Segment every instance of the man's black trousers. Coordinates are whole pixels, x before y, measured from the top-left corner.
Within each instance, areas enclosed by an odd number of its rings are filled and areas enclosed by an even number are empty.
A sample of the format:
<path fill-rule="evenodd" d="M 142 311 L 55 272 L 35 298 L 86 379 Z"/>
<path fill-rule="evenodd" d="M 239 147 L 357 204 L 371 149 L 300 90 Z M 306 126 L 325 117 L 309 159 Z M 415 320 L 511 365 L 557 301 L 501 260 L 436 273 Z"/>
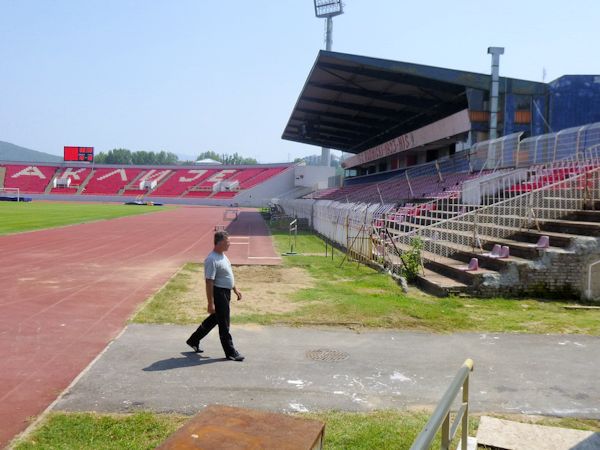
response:
<path fill-rule="evenodd" d="M 232 338 L 229 331 L 230 325 L 230 305 L 231 289 L 220 288 L 215 286 L 213 289 L 213 294 L 215 309 L 215 313 L 208 316 L 190 337 L 189 341 L 193 343 L 198 343 L 203 338 L 218 324 L 219 334 L 221 343 L 226 356 L 235 355 L 236 351 L 233 345 Z"/>

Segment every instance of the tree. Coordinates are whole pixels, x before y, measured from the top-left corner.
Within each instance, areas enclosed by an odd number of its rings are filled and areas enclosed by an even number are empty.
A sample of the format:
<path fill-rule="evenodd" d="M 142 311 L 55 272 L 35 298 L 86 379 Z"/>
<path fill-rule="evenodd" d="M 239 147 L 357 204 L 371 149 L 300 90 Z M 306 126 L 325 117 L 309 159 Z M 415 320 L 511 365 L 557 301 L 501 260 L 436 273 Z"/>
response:
<path fill-rule="evenodd" d="M 211 159 L 217 161 L 222 162 L 222 159 L 220 155 L 213 151 L 206 151 L 202 153 L 196 158 L 196 162 L 197 161 L 205 159 Z"/>
<path fill-rule="evenodd" d="M 130 150 L 126 149 L 118 148 L 120 149 L 115 149 L 108 151 L 105 163 L 110 164 L 125 164 L 129 165 L 132 164 L 132 154 Z"/>
<path fill-rule="evenodd" d="M 106 153 L 100 153 L 95 156 L 95 162 L 99 164 L 112 164 L 135 165 L 174 165 L 178 163 L 178 158 L 176 154 L 169 152 L 162 151 L 157 153 L 150 151 L 138 151 L 132 152 L 126 149 L 114 149 L 109 151 Z"/>
<path fill-rule="evenodd" d="M 197 161 L 204 159 L 212 159 L 221 163 L 229 165 L 250 165 L 259 164 L 255 158 L 247 157 L 243 157 L 236 152 L 232 155 L 224 153 L 225 154 L 220 155 L 213 151 L 206 151 L 197 156 Z"/>

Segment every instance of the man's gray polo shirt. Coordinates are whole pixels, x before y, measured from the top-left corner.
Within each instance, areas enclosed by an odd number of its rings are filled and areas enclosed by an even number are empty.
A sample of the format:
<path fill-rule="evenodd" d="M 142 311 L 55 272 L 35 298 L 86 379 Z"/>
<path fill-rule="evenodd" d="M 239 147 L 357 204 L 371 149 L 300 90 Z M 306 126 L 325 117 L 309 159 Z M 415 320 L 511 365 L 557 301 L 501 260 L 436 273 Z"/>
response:
<path fill-rule="evenodd" d="M 225 254 L 212 251 L 207 257 L 204 262 L 205 279 L 214 280 L 214 286 L 222 288 L 231 289 L 235 286 L 234 277 L 230 261 Z"/>

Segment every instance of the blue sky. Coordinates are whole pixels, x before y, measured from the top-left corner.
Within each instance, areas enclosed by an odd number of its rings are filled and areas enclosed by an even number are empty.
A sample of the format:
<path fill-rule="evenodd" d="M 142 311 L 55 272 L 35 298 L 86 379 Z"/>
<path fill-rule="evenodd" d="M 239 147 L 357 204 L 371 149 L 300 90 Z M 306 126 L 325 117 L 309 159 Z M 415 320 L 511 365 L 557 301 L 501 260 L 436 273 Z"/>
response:
<path fill-rule="evenodd" d="M 64 145 L 94 146 L 97 152 L 117 147 L 135 150 L 165 150 L 192 157 L 205 150 L 254 156 L 261 162 L 279 162 L 321 152 L 319 148 L 281 140 L 281 134 L 319 49 L 323 47 L 324 23 L 314 17 L 313 0 L 255 0 L 251 1 L 161 0 L 0 0 L 0 140 L 59 155 Z M 564 74 L 600 74 L 600 50 L 598 46 L 598 22 L 600 3 L 596 0 L 575 0 L 571 2 L 548 0 L 486 2 L 471 0 L 405 2 L 397 0 L 345 0 L 345 14 L 334 20 L 334 51 L 488 73 L 490 61 L 485 49 L 491 45 L 507 48 L 501 62 L 501 75 L 541 81 L 544 66 L 548 82 Z"/>

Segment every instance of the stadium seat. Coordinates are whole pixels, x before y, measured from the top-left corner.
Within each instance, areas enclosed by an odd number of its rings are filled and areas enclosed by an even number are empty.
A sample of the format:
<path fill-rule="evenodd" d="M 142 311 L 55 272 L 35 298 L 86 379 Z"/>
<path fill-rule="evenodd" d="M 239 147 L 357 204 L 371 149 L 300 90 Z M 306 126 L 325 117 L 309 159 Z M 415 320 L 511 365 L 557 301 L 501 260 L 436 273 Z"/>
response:
<path fill-rule="evenodd" d="M 545 249 L 549 248 L 550 244 L 549 236 L 545 235 L 541 235 L 536 244 L 531 244 L 528 246 L 533 247 L 534 247 L 538 249 Z"/>
<path fill-rule="evenodd" d="M 461 267 L 461 270 L 466 271 L 475 271 L 479 270 L 479 262 L 478 258 L 472 257 L 468 265 L 466 266 Z"/>
<path fill-rule="evenodd" d="M 501 245 L 497 244 L 496 243 L 493 247 L 491 252 L 484 255 L 493 258 L 500 258 L 501 252 Z"/>

